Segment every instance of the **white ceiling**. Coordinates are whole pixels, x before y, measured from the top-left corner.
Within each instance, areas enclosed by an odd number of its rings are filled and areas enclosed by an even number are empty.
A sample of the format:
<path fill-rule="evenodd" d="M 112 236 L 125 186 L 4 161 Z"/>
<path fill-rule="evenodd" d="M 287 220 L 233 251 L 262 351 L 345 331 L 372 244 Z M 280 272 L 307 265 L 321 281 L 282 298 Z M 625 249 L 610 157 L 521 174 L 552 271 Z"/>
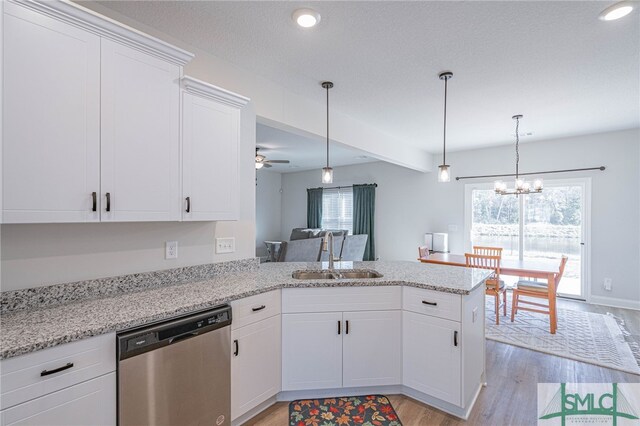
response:
<path fill-rule="evenodd" d="M 290 164 L 273 164 L 271 168 L 260 170 L 274 171 L 283 173 L 317 169 L 320 177 L 320 169 L 326 165 L 326 142 L 302 136 L 261 124 L 257 124 L 256 145 L 260 148 L 259 153 L 266 156 L 268 160 L 290 160 Z M 330 167 L 358 164 L 379 161 L 366 152 L 331 141 L 330 146 Z"/>
<path fill-rule="evenodd" d="M 414 1 L 345 2 L 205 1 L 176 2 L 170 1 L 105 1 L 103 5 L 281 84 L 290 90 L 313 99 L 324 96 L 318 86 L 320 81 L 330 79 L 336 84 L 331 93 L 333 107 L 409 144 L 433 152 L 439 152 L 442 144 L 442 118 L 443 84 L 436 75 L 443 70 L 452 70 L 455 76 L 449 83 L 448 146 L 452 149 L 463 149 L 514 142 L 512 114 L 525 114 L 520 130 L 533 133 L 527 141 L 640 127 L 640 14 L 637 10 L 619 21 L 606 22 L 598 20 L 598 13 L 613 1 Z M 319 26 L 309 30 L 297 28 L 289 16 L 300 6 L 313 7 L 323 16 Z"/>

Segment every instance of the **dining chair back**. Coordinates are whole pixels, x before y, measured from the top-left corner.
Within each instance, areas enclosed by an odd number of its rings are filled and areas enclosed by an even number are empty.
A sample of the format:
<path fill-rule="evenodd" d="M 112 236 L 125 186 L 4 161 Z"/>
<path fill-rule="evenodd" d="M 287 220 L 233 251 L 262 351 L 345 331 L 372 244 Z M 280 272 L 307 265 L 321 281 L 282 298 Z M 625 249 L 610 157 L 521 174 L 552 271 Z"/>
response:
<path fill-rule="evenodd" d="M 558 286 L 563 276 L 568 259 L 564 254 L 561 259 L 558 272 L 548 279 L 547 282 L 527 279 L 520 279 L 513 290 L 511 320 L 513 322 L 518 311 L 520 310 L 545 314 L 550 316 L 550 331 L 553 335 L 557 328 L 557 312 L 556 303 Z M 542 303 L 529 300 L 529 298 L 540 299 Z M 550 280 L 552 287 L 548 286 Z"/>
<path fill-rule="evenodd" d="M 428 246 L 420 246 L 418 247 L 419 255 L 419 259 L 422 258 L 426 258 L 430 255 Z"/>
<path fill-rule="evenodd" d="M 476 254 L 490 256 L 497 256 L 501 257 L 502 255 L 503 248 L 499 247 L 479 246 L 473 246 L 473 253 Z"/>
<path fill-rule="evenodd" d="M 506 287 L 504 282 L 500 278 L 500 267 L 501 257 L 497 256 L 469 253 L 465 253 L 465 259 L 467 267 L 493 270 L 493 274 L 485 281 L 486 285 L 485 294 L 494 297 L 495 301 L 496 323 L 498 326 L 500 317 L 499 313 L 501 305 L 503 309 L 503 315 L 506 316 Z M 502 303 L 500 300 L 500 295 L 502 295 Z"/>

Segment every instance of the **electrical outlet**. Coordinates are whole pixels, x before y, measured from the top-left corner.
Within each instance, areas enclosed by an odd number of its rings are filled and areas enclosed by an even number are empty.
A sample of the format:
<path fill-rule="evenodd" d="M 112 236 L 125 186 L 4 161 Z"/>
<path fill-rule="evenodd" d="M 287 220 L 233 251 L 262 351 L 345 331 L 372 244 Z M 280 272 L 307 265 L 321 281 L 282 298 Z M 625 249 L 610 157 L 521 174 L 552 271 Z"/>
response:
<path fill-rule="evenodd" d="M 457 233 L 458 231 L 458 226 L 456 225 L 450 225 L 452 224 L 448 225 L 448 231 L 451 233 Z"/>
<path fill-rule="evenodd" d="M 235 252 L 235 237 L 227 237 L 225 238 L 216 238 L 216 253 L 218 254 L 227 253 L 231 253 Z"/>
<path fill-rule="evenodd" d="M 167 241 L 165 244 L 165 259 L 174 259 L 178 258 L 178 242 L 176 241 Z"/>
<path fill-rule="evenodd" d="M 604 281 L 604 289 L 607 291 L 612 291 L 612 278 L 605 278 Z"/>

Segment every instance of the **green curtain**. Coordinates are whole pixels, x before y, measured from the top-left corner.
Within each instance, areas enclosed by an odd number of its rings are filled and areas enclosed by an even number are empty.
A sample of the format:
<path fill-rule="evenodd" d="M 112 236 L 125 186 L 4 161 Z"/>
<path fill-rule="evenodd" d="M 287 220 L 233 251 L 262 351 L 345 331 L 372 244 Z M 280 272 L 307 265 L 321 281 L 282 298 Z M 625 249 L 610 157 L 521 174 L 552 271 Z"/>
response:
<path fill-rule="evenodd" d="M 363 185 L 353 185 L 353 235 L 364 234 L 368 234 L 363 260 L 375 260 L 374 226 L 375 208 L 375 189 L 377 185 L 373 184 L 367 184 Z"/>
<path fill-rule="evenodd" d="M 323 192 L 323 188 L 312 188 L 307 190 L 307 228 L 321 228 L 322 218 Z"/>

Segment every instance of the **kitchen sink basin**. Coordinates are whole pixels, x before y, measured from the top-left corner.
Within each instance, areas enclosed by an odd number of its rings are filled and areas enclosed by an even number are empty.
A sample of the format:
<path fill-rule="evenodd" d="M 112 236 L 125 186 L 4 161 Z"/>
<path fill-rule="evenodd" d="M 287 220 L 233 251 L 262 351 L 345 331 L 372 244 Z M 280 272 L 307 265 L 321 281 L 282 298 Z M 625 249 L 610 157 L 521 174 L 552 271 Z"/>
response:
<path fill-rule="evenodd" d="M 305 279 L 309 280 L 314 279 L 347 279 L 370 278 L 379 278 L 384 276 L 375 270 L 337 270 L 333 271 L 327 270 L 299 270 L 292 273 L 292 277 L 296 279 Z"/>

